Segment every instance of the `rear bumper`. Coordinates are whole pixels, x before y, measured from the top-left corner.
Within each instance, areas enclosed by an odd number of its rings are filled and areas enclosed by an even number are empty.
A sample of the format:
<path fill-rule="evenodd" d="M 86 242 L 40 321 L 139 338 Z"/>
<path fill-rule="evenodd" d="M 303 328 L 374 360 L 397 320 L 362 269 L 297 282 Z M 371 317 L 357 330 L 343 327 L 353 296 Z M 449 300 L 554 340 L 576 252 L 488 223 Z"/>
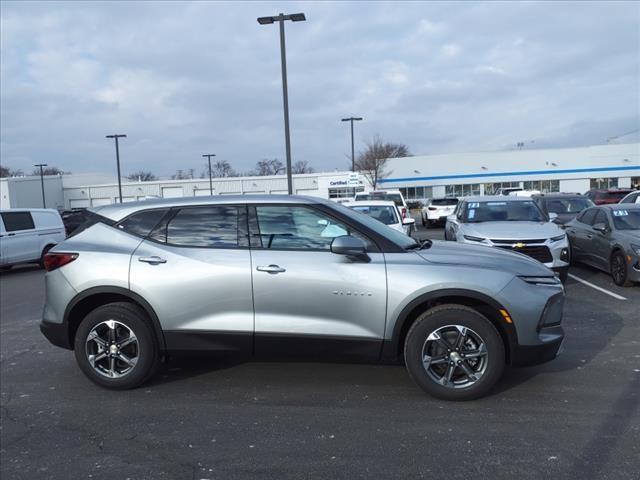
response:
<path fill-rule="evenodd" d="M 42 320 L 40 324 L 40 329 L 42 333 L 49 342 L 56 346 L 68 349 L 72 349 L 69 338 L 68 328 L 66 323 L 53 323 Z"/>

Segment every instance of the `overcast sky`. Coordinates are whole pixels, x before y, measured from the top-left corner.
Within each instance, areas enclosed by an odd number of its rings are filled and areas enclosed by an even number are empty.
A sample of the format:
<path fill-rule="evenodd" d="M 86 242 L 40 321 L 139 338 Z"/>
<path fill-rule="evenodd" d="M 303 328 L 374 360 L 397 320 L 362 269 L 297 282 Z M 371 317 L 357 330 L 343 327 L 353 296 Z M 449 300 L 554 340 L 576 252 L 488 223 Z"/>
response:
<path fill-rule="evenodd" d="M 356 124 L 356 149 L 378 132 L 385 140 L 407 144 L 412 154 L 508 149 L 520 140 L 529 148 L 576 146 L 606 143 L 606 139 L 640 127 L 640 2 L 447 3 L 441 2 L 238 3 L 214 2 L 22 2 L 1 1 L 0 163 L 30 172 L 32 163 L 45 162 L 71 172 L 114 170 L 114 147 L 105 134 L 127 133 L 120 150 L 124 173 L 144 168 L 164 177 L 179 168 L 203 170 L 202 153 L 215 153 L 239 171 L 249 171 L 260 158 L 285 158 L 278 26 L 259 26 L 256 17 L 303 11 L 308 21 L 286 24 L 292 146 L 293 160 L 308 160 L 318 172 L 350 167 L 350 131 L 340 117 L 361 115 L 365 120 Z M 624 138 L 638 141 L 638 133 Z"/>

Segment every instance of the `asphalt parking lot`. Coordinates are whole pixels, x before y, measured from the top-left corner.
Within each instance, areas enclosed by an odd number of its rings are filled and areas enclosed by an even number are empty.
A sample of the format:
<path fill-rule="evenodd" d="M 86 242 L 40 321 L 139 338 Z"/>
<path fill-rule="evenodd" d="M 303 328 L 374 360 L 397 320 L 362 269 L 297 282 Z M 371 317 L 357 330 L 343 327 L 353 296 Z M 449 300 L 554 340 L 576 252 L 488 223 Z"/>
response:
<path fill-rule="evenodd" d="M 37 328 L 43 302 L 43 272 L 29 266 L 0 275 L 1 478 L 167 479 L 306 478 L 577 478 L 638 479 L 640 468 L 640 286 L 620 289 L 607 275 L 587 267 L 574 267 L 568 283 L 564 325 L 566 332 L 565 352 L 553 362 L 532 368 L 507 370 L 496 391 L 481 400 L 463 403 L 447 403 L 430 398 L 413 385 L 402 366 L 299 363 L 234 363 L 211 359 L 175 359 L 155 380 L 140 389 L 122 392 L 106 391 L 89 382 L 76 366 L 72 352 L 51 346 Z M 425 231 L 421 226 L 418 235 L 441 239 L 442 229 Z M 579 282 L 576 277 L 602 289 Z"/>

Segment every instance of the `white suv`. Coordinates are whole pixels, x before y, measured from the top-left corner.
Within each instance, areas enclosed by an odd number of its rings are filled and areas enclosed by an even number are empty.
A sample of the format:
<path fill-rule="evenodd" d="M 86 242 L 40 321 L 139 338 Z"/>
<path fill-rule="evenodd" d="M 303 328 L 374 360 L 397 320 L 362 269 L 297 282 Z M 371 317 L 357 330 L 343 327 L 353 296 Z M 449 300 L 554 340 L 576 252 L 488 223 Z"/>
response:
<path fill-rule="evenodd" d="M 439 221 L 444 223 L 446 221 L 446 217 L 452 214 L 458 204 L 459 200 L 457 197 L 447 197 L 443 198 L 436 198 L 430 199 L 422 210 L 422 225 L 428 228 L 430 225 L 434 225 Z"/>
<path fill-rule="evenodd" d="M 410 211 L 402 194 L 399 190 L 378 190 L 365 193 L 363 192 L 356 193 L 354 201 L 393 201 L 399 209 L 402 219 L 411 218 Z"/>

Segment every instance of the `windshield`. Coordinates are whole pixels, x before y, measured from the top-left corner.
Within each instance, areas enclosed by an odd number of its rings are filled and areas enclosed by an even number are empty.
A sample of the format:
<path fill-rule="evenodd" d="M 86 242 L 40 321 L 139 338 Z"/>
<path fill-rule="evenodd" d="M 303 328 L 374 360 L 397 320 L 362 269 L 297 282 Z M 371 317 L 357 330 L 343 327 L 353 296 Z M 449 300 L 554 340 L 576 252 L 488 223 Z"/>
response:
<path fill-rule="evenodd" d="M 545 199 L 545 206 L 548 212 L 559 214 L 576 214 L 585 209 L 594 206 L 594 203 L 590 200 L 586 198 L 553 198 L 551 199 Z"/>
<path fill-rule="evenodd" d="M 640 210 L 634 209 L 635 210 L 627 209 L 616 209 L 612 211 L 613 219 L 616 229 L 621 230 L 636 230 L 640 229 Z"/>
<path fill-rule="evenodd" d="M 362 224 L 381 235 L 384 236 L 399 246 L 405 249 L 419 245 L 414 239 L 404 234 L 399 231 L 389 227 L 363 213 L 358 212 L 339 204 L 332 205 L 332 207 L 341 211 L 345 215 L 357 222 Z"/>
<path fill-rule="evenodd" d="M 400 194 L 393 193 L 379 192 L 372 192 L 374 193 L 361 194 L 357 194 L 355 200 L 358 201 L 370 201 L 375 200 L 388 201 L 392 201 L 398 206 L 403 206 L 402 198 Z"/>
<path fill-rule="evenodd" d="M 396 212 L 397 212 L 396 208 L 392 206 L 353 206 L 352 209 L 358 212 L 363 213 L 387 225 L 395 224 L 399 223 Z"/>
<path fill-rule="evenodd" d="M 466 206 L 464 218 L 465 222 L 472 223 L 495 221 L 522 221 L 545 222 L 546 218 L 534 202 L 535 201 L 490 201 L 486 202 L 469 202 Z"/>
<path fill-rule="evenodd" d="M 445 199 L 434 199 L 431 201 L 431 205 L 438 206 L 453 206 L 457 205 L 458 201 L 458 199 L 454 198 L 453 199 L 447 198 Z"/>

